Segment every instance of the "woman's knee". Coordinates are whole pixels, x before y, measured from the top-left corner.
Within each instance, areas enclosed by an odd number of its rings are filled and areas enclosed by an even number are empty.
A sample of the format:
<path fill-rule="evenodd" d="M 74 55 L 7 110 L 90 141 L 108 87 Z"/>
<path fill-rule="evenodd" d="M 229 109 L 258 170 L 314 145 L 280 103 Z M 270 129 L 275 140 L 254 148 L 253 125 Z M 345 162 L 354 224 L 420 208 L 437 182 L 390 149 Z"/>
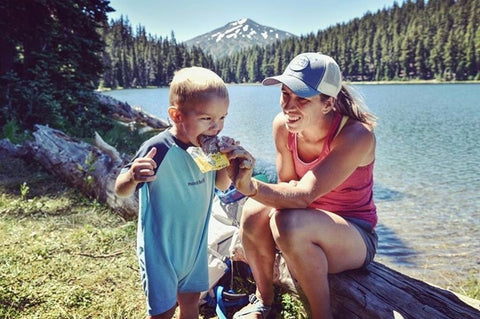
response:
<path fill-rule="evenodd" d="M 270 228 L 275 242 L 280 249 L 284 251 L 288 249 L 289 246 L 295 247 L 297 241 L 301 240 L 297 231 L 298 227 L 295 220 L 295 212 L 292 210 L 280 210 L 271 215 L 270 220 Z"/>
<path fill-rule="evenodd" d="M 268 218 L 269 212 L 271 208 L 265 206 L 253 200 L 248 200 L 245 204 L 243 208 L 241 222 L 241 228 L 243 233 L 249 234 L 253 234 L 257 232 L 264 232 L 268 226 Z"/>

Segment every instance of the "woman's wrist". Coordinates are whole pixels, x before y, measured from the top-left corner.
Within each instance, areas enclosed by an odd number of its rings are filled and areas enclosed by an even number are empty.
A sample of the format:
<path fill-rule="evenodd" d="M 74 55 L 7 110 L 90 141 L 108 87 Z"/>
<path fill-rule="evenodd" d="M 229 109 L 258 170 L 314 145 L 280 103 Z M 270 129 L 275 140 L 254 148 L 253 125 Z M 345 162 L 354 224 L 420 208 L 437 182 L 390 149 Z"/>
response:
<path fill-rule="evenodd" d="M 253 197 L 257 195 L 258 193 L 258 181 L 256 179 L 252 178 L 251 181 L 251 185 L 253 185 L 253 193 L 252 193 L 246 196 L 250 197 Z"/>

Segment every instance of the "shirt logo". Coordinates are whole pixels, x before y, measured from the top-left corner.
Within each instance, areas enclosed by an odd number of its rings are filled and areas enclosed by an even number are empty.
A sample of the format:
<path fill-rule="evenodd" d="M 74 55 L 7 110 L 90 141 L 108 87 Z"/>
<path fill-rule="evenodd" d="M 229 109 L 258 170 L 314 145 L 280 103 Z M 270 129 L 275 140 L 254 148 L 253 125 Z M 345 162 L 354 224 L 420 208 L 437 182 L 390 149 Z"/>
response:
<path fill-rule="evenodd" d="M 201 178 L 203 179 L 191 182 L 188 182 L 188 186 L 193 186 L 203 184 L 205 183 L 205 178 Z"/>

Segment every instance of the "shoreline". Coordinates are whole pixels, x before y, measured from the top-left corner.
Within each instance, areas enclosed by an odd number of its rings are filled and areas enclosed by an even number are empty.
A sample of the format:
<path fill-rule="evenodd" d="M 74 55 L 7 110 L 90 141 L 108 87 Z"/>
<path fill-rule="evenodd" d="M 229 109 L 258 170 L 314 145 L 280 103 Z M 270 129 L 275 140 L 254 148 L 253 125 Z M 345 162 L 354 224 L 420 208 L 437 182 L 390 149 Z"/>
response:
<path fill-rule="evenodd" d="M 375 81 L 352 81 L 344 80 L 344 83 L 348 85 L 396 85 L 400 84 L 407 85 L 412 85 L 441 84 L 480 84 L 480 80 L 451 81 L 427 80 L 407 80 Z M 114 88 L 98 88 L 93 91 L 99 93 L 111 91 L 122 90 L 147 89 L 151 89 L 166 88 L 169 86 L 149 86 L 145 87 L 134 87 L 126 88 L 122 87 Z M 262 85 L 259 81 L 254 83 L 225 83 L 229 86 L 260 86 Z"/>

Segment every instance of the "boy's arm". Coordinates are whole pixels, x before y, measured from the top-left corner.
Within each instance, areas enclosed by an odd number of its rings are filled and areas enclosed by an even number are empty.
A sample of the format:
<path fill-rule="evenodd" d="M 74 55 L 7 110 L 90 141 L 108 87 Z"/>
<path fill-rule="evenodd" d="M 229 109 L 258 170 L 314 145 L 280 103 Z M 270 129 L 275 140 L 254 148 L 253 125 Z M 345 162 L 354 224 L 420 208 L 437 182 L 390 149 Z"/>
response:
<path fill-rule="evenodd" d="M 223 191 L 229 188 L 231 184 L 231 179 L 229 178 L 227 168 L 223 168 L 225 169 L 218 170 L 216 173 L 215 185 L 217 189 Z"/>
<path fill-rule="evenodd" d="M 153 159 L 156 153 L 156 149 L 154 146 L 148 153 L 145 157 L 135 159 L 127 172 L 122 173 L 117 177 L 115 185 L 115 191 L 117 195 L 123 197 L 127 197 L 133 194 L 138 184 L 141 183 L 153 181 L 156 177 L 155 175 L 156 163 Z"/>

